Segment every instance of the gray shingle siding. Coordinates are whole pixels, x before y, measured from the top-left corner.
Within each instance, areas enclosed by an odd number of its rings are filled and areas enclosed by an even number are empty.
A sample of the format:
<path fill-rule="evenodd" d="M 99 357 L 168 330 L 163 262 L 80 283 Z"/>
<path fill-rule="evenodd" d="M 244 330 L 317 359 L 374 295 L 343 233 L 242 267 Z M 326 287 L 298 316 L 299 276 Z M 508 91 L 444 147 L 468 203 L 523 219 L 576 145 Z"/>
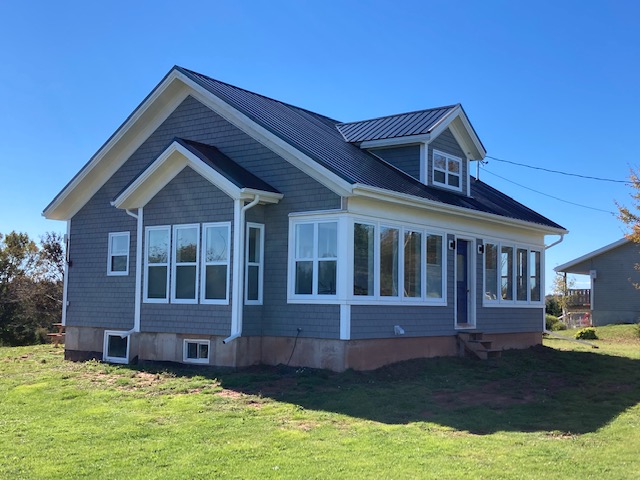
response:
<path fill-rule="evenodd" d="M 374 149 L 369 151 L 399 169 L 419 180 L 420 180 L 420 145 L 410 145 L 401 147 Z"/>
<path fill-rule="evenodd" d="M 640 273 L 635 269 L 635 265 L 640 262 L 640 249 L 637 244 L 630 242 L 571 267 L 571 271 L 579 271 L 588 272 L 595 269 L 597 277 L 594 281 L 593 296 L 593 322 L 597 325 L 604 325 L 612 323 L 636 323 L 640 317 L 640 291 L 633 285 L 640 283 Z"/>
<path fill-rule="evenodd" d="M 135 277 L 136 221 L 124 212 L 111 206 L 110 202 L 130 180 L 157 157 L 170 143 L 175 136 L 213 145 L 244 168 L 276 188 L 285 195 L 280 204 L 255 207 L 247 212 L 247 220 L 265 224 L 265 305 L 245 307 L 245 333 L 250 334 L 279 335 L 295 335 L 298 327 L 303 329 L 302 336 L 338 338 L 339 326 L 338 306 L 290 305 L 286 304 L 286 287 L 288 252 L 288 213 L 294 211 L 338 209 L 341 204 L 340 197 L 303 173 L 193 98 L 189 96 L 139 148 L 72 220 L 70 256 L 74 263 L 69 276 L 69 306 L 67 319 L 68 325 L 82 325 L 115 329 L 133 328 Z M 144 210 L 144 226 L 209 222 L 233 219 L 233 201 L 189 169 L 182 172 L 155 197 Z M 230 306 L 153 304 L 142 303 L 141 330 L 146 331 L 222 335 L 230 335 Z M 131 231 L 129 277 L 106 277 L 108 232 Z"/>

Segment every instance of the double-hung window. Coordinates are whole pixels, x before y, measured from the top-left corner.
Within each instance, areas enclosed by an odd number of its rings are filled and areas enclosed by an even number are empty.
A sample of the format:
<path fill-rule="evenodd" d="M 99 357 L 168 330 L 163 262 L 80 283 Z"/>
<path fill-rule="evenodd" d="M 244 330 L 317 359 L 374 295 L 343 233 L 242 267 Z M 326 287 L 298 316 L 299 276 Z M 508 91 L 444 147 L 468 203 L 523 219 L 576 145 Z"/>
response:
<path fill-rule="evenodd" d="M 433 150 L 433 183 L 444 187 L 456 190 L 462 190 L 462 159 L 439 151 Z"/>
<path fill-rule="evenodd" d="M 293 295 L 298 296 L 316 296 L 320 297 L 333 295 L 337 294 L 337 268 L 338 244 L 337 229 L 338 225 L 336 221 L 320 221 L 314 222 L 295 223 L 293 233 L 294 256 L 293 267 Z"/>
<path fill-rule="evenodd" d="M 264 254 L 263 248 L 264 240 L 264 224 L 247 223 L 246 244 L 245 297 L 245 304 L 262 304 L 263 294 L 263 276 Z"/>
<path fill-rule="evenodd" d="M 109 233 L 108 240 L 108 252 L 107 275 L 112 276 L 124 276 L 128 275 L 129 258 L 130 232 L 119 232 L 117 233 Z"/>
<path fill-rule="evenodd" d="M 228 304 L 229 278 L 230 240 L 230 223 L 212 223 L 203 225 L 203 265 L 201 291 L 201 303 L 214 304 Z"/>
<path fill-rule="evenodd" d="M 145 301 L 152 303 L 168 303 L 169 281 L 170 241 L 170 226 L 146 227 L 145 290 Z"/>
<path fill-rule="evenodd" d="M 171 299 L 172 303 L 197 303 L 198 268 L 199 252 L 199 225 L 177 225 L 173 227 L 172 272 L 172 276 L 173 280 L 172 284 Z"/>
<path fill-rule="evenodd" d="M 484 246 L 484 303 L 491 304 L 537 303 L 541 301 L 541 251 L 514 245 L 490 242 L 486 242 Z"/>

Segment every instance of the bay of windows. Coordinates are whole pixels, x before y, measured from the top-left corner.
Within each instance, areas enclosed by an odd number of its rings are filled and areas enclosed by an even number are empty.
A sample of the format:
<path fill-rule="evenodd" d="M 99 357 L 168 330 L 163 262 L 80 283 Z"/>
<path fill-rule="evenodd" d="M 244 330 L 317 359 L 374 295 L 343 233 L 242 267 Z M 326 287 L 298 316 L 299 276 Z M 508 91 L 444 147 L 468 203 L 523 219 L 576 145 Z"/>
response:
<path fill-rule="evenodd" d="M 434 301 L 440 303 L 444 302 L 444 267 L 443 236 L 414 228 L 355 222 L 353 228 L 354 249 L 353 280 L 353 294 L 355 298 L 370 297 L 381 300 L 397 300 Z"/>
<path fill-rule="evenodd" d="M 541 302 L 541 251 L 506 244 L 487 242 L 484 246 L 485 291 L 484 298 L 485 303 L 514 303 Z"/>

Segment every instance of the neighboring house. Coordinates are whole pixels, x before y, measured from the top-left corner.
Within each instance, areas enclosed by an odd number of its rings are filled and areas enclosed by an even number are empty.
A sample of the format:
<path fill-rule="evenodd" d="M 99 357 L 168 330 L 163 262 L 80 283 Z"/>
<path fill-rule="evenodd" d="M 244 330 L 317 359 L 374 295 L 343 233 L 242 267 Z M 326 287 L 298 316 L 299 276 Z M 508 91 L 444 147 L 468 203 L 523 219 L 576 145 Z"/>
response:
<path fill-rule="evenodd" d="M 604 325 L 616 323 L 634 323 L 640 320 L 640 290 L 636 287 L 640 282 L 640 272 L 635 268 L 640 261 L 640 247 L 625 237 L 615 242 L 554 268 L 555 272 L 589 275 L 591 284 L 590 291 L 591 297 L 590 301 L 591 319 L 593 325 Z"/>
<path fill-rule="evenodd" d="M 113 362 L 131 362 L 134 358 L 228 366 L 281 363 L 338 370 L 367 369 L 410 358 L 456 354 L 456 333 L 471 330 L 486 333 L 498 348 L 524 347 L 539 343 L 544 323 L 544 236 L 567 233 L 564 228 L 469 175 L 472 161 L 482 160 L 486 152 L 460 104 L 346 124 L 218 81 L 186 69 L 175 66 L 43 212 L 47 218 L 67 221 L 68 259 L 63 313 L 66 330 L 66 358 L 74 359 L 96 357 Z"/>

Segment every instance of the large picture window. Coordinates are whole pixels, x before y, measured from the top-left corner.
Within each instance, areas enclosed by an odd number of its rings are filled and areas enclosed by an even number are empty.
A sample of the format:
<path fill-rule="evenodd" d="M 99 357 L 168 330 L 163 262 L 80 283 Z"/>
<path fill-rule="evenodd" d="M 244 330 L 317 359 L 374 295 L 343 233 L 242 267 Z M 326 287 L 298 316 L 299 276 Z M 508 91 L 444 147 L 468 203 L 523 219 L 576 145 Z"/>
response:
<path fill-rule="evenodd" d="M 337 261 L 338 253 L 337 222 L 333 221 L 326 222 L 298 223 L 294 225 L 294 258 L 293 291 L 294 295 L 317 296 L 337 295 Z"/>

